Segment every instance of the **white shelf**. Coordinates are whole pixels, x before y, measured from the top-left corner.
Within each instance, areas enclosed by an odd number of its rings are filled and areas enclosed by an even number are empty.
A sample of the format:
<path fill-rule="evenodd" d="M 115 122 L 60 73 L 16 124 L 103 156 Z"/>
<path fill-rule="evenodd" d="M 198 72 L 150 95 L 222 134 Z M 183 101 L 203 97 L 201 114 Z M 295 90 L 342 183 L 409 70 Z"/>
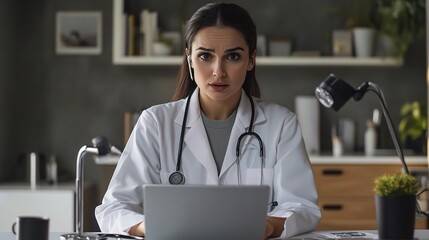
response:
<path fill-rule="evenodd" d="M 364 58 L 342 57 L 265 57 L 257 56 L 256 61 L 258 66 L 359 66 L 398 67 L 402 65 L 402 61 L 397 59 L 389 58 Z M 129 57 L 121 56 L 113 59 L 113 63 L 117 65 L 148 65 L 171 66 L 180 65 L 182 61 L 182 56 L 169 56 L 165 57 L 155 56 L 152 57 L 138 56 Z"/>
<path fill-rule="evenodd" d="M 378 57 L 370 58 L 340 57 L 322 56 L 324 57 L 267 57 L 257 56 L 256 61 L 258 66 L 363 66 L 386 67 L 396 67 L 401 66 L 403 62 L 399 59 Z M 124 39 L 123 35 L 125 32 L 123 28 L 122 21 L 124 9 L 124 0 L 112 0 L 113 6 L 113 46 L 112 53 L 113 57 L 112 61 L 114 65 L 139 65 L 162 66 L 177 66 L 181 64 L 182 56 L 168 56 L 164 57 L 158 56 L 125 56 L 124 51 Z"/>
<path fill-rule="evenodd" d="M 354 155 L 348 155 L 336 157 L 332 156 L 309 155 L 311 164 L 346 164 L 368 165 L 391 164 L 396 164 L 400 165 L 401 162 L 398 156 L 376 156 Z M 428 160 L 427 156 L 404 156 L 406 164 L 428 164 Z"/>
<path fill-rule="evenodd" d="M 398 59 L 376 57 L 378 58 L 366 58 L 344 57 L 339 57 L 326 56 L 322 57 L 257 57 L 256 61 L 258 65 L 269 66 L 402 66 L 402 61 Z"/>

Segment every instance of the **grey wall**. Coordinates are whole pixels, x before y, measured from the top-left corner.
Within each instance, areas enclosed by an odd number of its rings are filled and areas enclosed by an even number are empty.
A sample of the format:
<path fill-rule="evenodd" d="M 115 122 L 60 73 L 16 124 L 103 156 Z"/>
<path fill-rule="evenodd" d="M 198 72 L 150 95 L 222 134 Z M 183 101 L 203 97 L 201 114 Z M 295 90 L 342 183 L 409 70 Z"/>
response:
<path fill-rule="evenodd" d="M 0 36 L 0 114 L 0 180 L 3 179 L 7 172 L 10 170 L 11 164 L 14 158 L 14 154 L 11 150 L 12 145 L 10 141 L 13 136 L 12 125 L 12 117 L 14 112 L 11 92 L 14 88 L 15 80 L 15 51 L 16 47 L 15 43 L 16 39 L 15 32 L 15 17 L 14 13 L 15 9 L 15 1 L 11 0 L 7 0 L 0 3 L 0 29 L 4 30 Z"/>
<path fill-rule="evenodd" d="M 0 84 L 0 179 L 4 181 L 11 180 L 18 171 L 18 158 L 23 153 L 34 151 L 57 155 L 63 178 L 74 179 L 76 154 L 81 146 L 90 143 L 91 138 L 101 134 L 109 137 L 113 144 L 123 147 L 123 112 L 168 101 L 174 89 L 177 66 L 161 67 L 112 65 L 112 1 L 100 0 L 51 1 L 46 0 L 19 2 L 6 0 L 0 2 Z M 404 65 L 400 67 L 277 67 L 257 66 L 257 77 L 262 89 L 262 98 L 294 108 L 294 98 L 298 95 L 312 95 L 315 87 L 332 71 L 356 87 L 364 81 L 375 81 L 383 90 L 395 124 L 400 123 L 399 108 L 407 100 L 426 100 L 426 46 L 423 39 L 413 45 L 406 56 Z M 330 54 L 330 29 L 341 26 L 341 21 L 325 11 L 331 3 L 345 2 L 343 0 L 317 1 L 271 0 L 261 6 L 260 1 L 241 1 L 242 5 L 249 9 L 258 26 L 259 32 L 270 36 L 285 35 L 296 37 L 296 50 L 318 49 Z M 103 51 L 101 55 L 90 56 L 80 55 L 55 55 L 55 13 L 60 10 L 97 10 L 103 13 Z M 350 102 L 338 113 L 325 109 L 321 109 L 322 150 L 330 151 L 330 125 L 345 117 L 353 118 L 358 124 L 358 148 L 362 146 L 362 138 L 365 120 L 371 117 L 372 109 L 380 106 L 374 94 L 369 94 L 360 103 Z M 178 11 L 174 4 L 164 4 L 166 14 L 160 14 L 160 25 L 166 29 L 175 27 L 174 15 L 168 18 L 168 12 Z M 88 160 L 85 164 L 85 178 L 97 180 L 101 170 Z M 186 0 L 185 17 L 189 16 L 200 2 Z M 385 135 L 384 146 L 393 146 Z"/>

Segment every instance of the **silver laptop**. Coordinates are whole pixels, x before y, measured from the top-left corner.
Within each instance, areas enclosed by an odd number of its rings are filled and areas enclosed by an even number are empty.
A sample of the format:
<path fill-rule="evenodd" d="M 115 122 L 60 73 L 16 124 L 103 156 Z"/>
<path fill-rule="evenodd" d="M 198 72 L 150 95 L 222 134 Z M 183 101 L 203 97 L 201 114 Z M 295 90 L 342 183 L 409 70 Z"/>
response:
<path fill-rule="evenodd" d="M 172 185 L 144 185 L 144 207 L 146 234 L 145 240 L 191 240 L 195 239 L 214 240 L 244 239 L 249 240 L 253 239 L 258 240 L 264 239 L 265 224 L 265 220 L 268 208 L 268 202 L 269 186 L 230 186 Z"/>

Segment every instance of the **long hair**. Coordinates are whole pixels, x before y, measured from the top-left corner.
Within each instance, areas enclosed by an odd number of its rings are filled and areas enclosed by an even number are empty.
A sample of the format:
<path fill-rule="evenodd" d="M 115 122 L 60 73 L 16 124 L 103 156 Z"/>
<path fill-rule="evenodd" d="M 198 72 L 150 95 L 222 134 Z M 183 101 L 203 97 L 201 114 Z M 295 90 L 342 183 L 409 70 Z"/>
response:
<path fill-rule="evenodd" d="M 204 28 L 214 26 L 218 26 L 231 27 L 242 33 L 249 48 L 249 57 L 256 51 L 256 40 L 257 38 L 256 27 L 252 19 L 247 11 L 236 4 L 228 3 L 209 3 L 196 11 L 187 24 L 184 36 L 185 47 L 191 52 L 192 43 L 197 33 Z M 176 89 L 172 99 L 174 101 L 187 97 L 197 86 L 195 81 L 191 81 L 186 54 L 184 54 L 178 75 Z M 242 87 L 246 93 L 251 96 L 260 97 L 260 90 L 255 75 L 256 63 L 252 70 L 248 71 Z"/>

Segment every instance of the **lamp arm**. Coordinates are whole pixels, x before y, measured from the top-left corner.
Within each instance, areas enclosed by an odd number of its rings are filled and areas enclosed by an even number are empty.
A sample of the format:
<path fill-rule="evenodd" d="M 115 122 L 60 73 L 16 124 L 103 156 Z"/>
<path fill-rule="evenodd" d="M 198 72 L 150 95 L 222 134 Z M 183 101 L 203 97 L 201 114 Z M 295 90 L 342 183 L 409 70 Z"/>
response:
<path fill-rule="evenodd" d="M 98 154 L 98 148 L 93 147 L 89 147 L 85 145 L 80 149 L 77 156 L 76 167 L 76 187 L 75 210 L 76 212 L 75 225 L 78 236 L 82 236 L 83 234 L 83 160 L 87 152 L 88 153 Z"/>
<path fill-rule="evenodd" d="M 367 90 L 375 92 L 377 96 L 378 96 L 381 103 L 382 108 L 390 134 L 396 150 L 397 154 L 401 161 L 403 169 L 406 174 L 409 174 L 409 171 L 407 165 L 405 161 L 403 152 L 395 130 L 389 113 L 387 107 L 385 99 L 382 90 L 375 83 L 369 82 L 368 83 L 369 86 Z"/>
<path fill-rule="evenodd" d="M 403 169 L 406 174 L 410 174 L 404 158 L 404 155 L 396 134 L 394 130 L 391 118 L 389 113 L 387 109 L 386 102 L 383 95 L 382 91 L 376 84 L 369 82 L 370 87 L 368 90 L 374 91 L 380 99 L 384 115 L 389 128 L 390 133 L 392 138 L 398 155 L 402 163 Z M 416 207 L 416 213 L 427 217 L 429 216 L 429 212 L 423 212 L 417 200 Z M 417 196 L 419 195 L 418 193 Z"/>

